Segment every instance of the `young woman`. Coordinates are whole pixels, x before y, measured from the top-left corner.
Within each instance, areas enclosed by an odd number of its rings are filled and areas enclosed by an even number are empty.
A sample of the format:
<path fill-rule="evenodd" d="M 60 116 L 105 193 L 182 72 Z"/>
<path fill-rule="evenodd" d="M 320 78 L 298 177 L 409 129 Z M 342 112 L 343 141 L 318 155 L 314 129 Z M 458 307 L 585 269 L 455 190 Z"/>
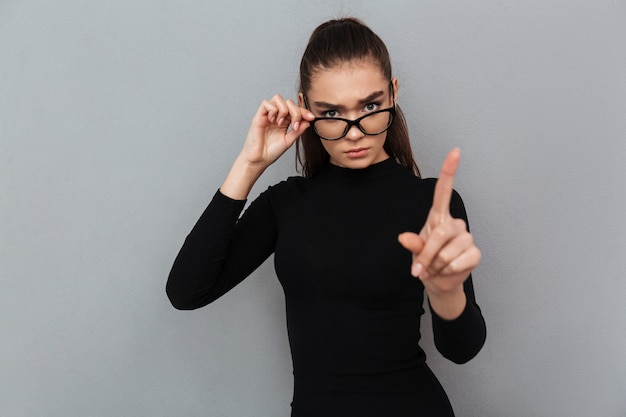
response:
<path fill-rule="evenodd" d="M 462 364 L 476 355 L 485 341 L 485 323 L 475 300 L 471 275 L 481 256 L 468 230 L 463 202 L 452 186 L 460 155 L 455 148 L 444 161 L 439 180 L 421 179 L 412 155 L 405 121 L 398 105 L 398 79 L 393 77 L 387 49 L 379 37 L 360 21 L 349 18 L 325 22 L 313 32 L 301 62 L 298 104 L 277 95 L 261 104 L 253 119 L 242 149 L 223 184 L 187 238 L 174 264 L 167 283 L 167 294 L 176 309 L 195 309 L 206 305 L 235 287 L 274 252 L 276 272 L 285 292 L 288 330 L 294 370 L 294 393 L 291 412 L 293 417 L 370 416 L 454 416 L 445 392 L 425 362 L 425 355 L 419 344 L 424 291 L 428 297 L 436 346 L 443 356 Z M 295 143 L 303 177 L 292 177 L 263 192 L 240 217 L 250 190 L 261 173 Z"/>

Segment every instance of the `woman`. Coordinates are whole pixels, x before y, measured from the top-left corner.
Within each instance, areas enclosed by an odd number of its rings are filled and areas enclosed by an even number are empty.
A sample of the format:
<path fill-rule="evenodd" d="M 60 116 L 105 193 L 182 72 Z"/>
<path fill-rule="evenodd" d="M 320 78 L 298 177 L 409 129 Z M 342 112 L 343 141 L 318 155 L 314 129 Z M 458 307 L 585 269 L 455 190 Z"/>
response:
<path fill-rule="evenodd" d="M 418 345 L 424 290 L 432 312 L 434 337 L 437 348 L 446 358 L 462 364 L 476 355 L 485 341 L 485 323 L 475 300 L 470 274 L 482 256 L 468 233 L 464 205 L 452 186 L 460 155 L 456 148 L 446 158 L 438 181 L 421 179 L 412 155 L 404 117 L 397 105 L 398 81 L 392 74 L 389 56 L 385 45 L 363 22 L 348 18 L 326 22 L 314 30 L 301 62 L 299 104 L 278 95 L 262 103 L 254 117 L 242 149 L 220 189 L 187 238 L 173 266 L 167 285 L 168 297 L 177 309 L 195 309 L 210 303 L 238 284 L 274 252 L 276 272 L 285 292 L 289 338 L 294 370 L 293 416 L 454 416 L 447 396 L 425 362 L 425 354 Z M 263 192 L 239 219 L 249 192 L 261 173 L 295 143 L 303 177 L 292 177 Z"/>

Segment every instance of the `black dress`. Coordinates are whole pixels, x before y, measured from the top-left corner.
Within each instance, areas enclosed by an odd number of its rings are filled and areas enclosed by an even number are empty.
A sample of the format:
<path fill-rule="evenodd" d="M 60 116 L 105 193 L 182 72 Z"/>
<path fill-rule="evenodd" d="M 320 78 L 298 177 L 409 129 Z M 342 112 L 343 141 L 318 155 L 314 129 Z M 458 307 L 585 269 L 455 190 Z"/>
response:
<path fill-rule="evenodd" d="M 421 416 L 453 416 L 451 406 L 443 389 L 426 364 L 424 351 L 419 347 L 424 288 L 421 282 L 410 275 L 411 254 L 397 242 L 398 233 L 409 231 L 420 232 L 432 204 L 435 180 L 418 178 L 391 158 L 364 169 L 355 170 L 329 165 L 313 178 L 293 177 L 270 188 L 259 196 L 238 220 L 245 201 L 232 200 L 218 192 L 187 238 L 174 264 L 167 283 L 167 293 L 173 305 L 180 309 L 195 309 L 214 301 L 244 279 L 273 253 L 276 272 L 286 296 L 287 323 L 294 373 L 293 417 L 372 416 L 414 417 Z M 459 318 L 447 322 L 432 312 L 435 345 L 443 356 L 457 363 L 464 363 L 476 355 L 485 341 L 485 322 L 475 300 L 471 276 L 464 284 L 468 304 Z M 451 203 L 451 215 L 467 220 L 462 200 L 455 191 Z"/>

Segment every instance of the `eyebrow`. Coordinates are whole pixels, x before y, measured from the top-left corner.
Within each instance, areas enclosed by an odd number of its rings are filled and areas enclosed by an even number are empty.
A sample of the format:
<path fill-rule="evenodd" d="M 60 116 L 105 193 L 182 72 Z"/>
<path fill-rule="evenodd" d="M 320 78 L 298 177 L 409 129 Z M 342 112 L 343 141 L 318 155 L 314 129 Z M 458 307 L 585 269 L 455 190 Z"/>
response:
<path fill-rule="evenodd" d="M 342 105 L 334 104 L 322 101 L 315 101 L 313 104 L 317 107 L 323 109 L 334 109 L 345 110 L 346 106 Z M 375 100 L 376 100 L 385 95 L 384 91 L 380 90 L 373 93 L 364 98 L 359 100 L 358 102 L 360 105 L 367 104 Z"/>

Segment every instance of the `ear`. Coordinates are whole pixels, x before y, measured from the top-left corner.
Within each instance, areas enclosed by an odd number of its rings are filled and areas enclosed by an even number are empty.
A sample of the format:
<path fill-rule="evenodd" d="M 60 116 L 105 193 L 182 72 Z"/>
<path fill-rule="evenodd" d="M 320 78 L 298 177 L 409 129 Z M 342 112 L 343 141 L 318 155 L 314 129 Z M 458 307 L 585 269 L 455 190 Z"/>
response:
<path fill-rule="evenodd" d="M 396 77 L 392 77 L 391 84 L 392 84 L 393 92 L 394 103 L 392 104 L 396 104 L 398 99 L 399 83 L 398 78 Z"/>
<path fill-rule="evenodd" d="M 304 107 L 304 94 L 301 92 L 299 92 L 298 95 L 298 103 L 299 107 L 305 108 Z"/>

